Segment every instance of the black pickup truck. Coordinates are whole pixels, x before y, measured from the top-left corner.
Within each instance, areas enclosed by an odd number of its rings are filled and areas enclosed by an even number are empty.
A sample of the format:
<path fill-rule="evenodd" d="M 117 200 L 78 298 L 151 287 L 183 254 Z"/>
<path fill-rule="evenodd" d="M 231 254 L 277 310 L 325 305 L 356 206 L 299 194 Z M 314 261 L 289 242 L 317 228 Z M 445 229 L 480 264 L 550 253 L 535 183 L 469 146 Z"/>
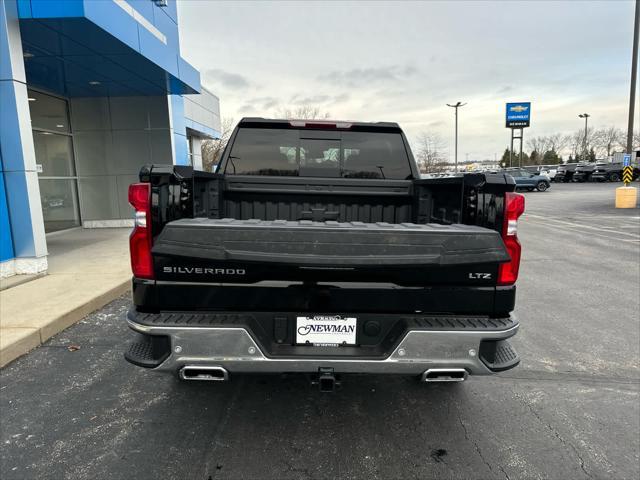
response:
<path fill-rule="evenodd" d="M 225 381 L 240 373 L 311 373 L 323 390 L 333 390 L 340 373 L 412 374 L 423 381 L 463 381 L 469 374 L 485 375 L 515 367 L 520 359 L 507 340 L 517 332 L 518 323 L 513 314 L 521 249 L 517 236 L 517 220 L 524 210 L 524 196 L 514 193 L 515 181 L 507 174 L 470 174 L 422 180 L 402 130 L 394 123 L 371 123 L 269 120 L 247 117 L 235 128 L 216 173 L 196 171 L 189 167 L 147 165 L 140 170 L 140 182 L 129 186 L 129 201 L 134 208 L 136 225 L 130 239 L 133 280 L 133 305 L 128 314 L 128 324 L 138 335 L 124 356 L 135 365 L 173 373 L 183 380 Z"/>
<path fill-rule="evenodd" d="M 583 183 L 591 180 L 591 176 L 595 169 L 595 162 L 579 162 L 576 167 L 572 179 L 573 182 Z"/>
<path fill-rule="evenodd" d="M 591 176 L 591 179 L 599 182 L 605 181 L 618 182 L 622 180 L 623 176 L 623 169 L 624 167 L 622 162 L 612 163 L 600 160 L 596 162 L 594 170 Z M 632 163 L 632 179 L 635 180 L 640 176 L 640 169 L 638 164 L 634 165 Z"/>

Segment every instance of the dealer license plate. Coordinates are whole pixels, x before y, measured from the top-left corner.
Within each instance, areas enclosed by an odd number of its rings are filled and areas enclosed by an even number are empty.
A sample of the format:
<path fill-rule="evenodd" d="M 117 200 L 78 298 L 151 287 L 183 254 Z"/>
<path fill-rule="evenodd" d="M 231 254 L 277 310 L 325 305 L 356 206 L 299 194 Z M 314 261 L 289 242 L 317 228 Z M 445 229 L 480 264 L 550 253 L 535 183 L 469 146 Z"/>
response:
<path fill-rule="evenodd" d="M 296 327 L 296 344 L 311 344 L 317 346 L 325 346 L 356 345 L 356 331 L 357 319 L 353 317 L 317 315 L 312 317 L 304 316 L 298 316 Z"/>

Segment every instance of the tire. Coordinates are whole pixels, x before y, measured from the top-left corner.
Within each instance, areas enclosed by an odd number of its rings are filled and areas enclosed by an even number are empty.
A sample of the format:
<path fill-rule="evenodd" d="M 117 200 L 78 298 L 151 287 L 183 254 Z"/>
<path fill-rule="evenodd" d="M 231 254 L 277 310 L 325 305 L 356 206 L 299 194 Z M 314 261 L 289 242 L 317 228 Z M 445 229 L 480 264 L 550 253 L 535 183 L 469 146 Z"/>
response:
<path fill-rule="evenodd" d="M 611 174 L 610 172 L 608 179 L 612 182 L 619 182 L 621 179 L 620 174 L 617 172 L 612 172 Z"/>
<path fill-rule="evenodd" d="M 536 189 L 540 192 L 543 192 L 547 190 L 549 187 L 549 186 L 546 182 L 542 181 L 541 181 L 536 185 Z"/>

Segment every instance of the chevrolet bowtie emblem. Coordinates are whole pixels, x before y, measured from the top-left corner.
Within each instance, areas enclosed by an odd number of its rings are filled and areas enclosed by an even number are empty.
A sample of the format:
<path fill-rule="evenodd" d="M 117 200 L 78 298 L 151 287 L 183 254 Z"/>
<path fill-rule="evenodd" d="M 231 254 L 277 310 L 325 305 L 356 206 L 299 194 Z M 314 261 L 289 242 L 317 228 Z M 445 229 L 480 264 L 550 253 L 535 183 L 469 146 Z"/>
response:
<path fill-rule="evenodd" d="M 510 110 L 513 111 L 520 113 L 521 112 L 528 110 L 528 107 L 520 105 L 518 105 L 516 106 L 510 107 Z"/>

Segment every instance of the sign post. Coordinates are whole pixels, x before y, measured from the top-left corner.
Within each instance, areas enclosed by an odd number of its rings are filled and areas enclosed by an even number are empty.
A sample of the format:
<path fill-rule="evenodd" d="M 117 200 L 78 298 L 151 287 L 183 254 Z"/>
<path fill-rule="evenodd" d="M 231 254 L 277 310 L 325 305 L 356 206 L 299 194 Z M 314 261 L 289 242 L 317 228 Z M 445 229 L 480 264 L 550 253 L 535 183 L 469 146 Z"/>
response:
<path fill-rule="evenodd" d="M 626 187 L 631 183 L 633 176 L 633 168 L 631 165 L 631 154 L 625 154 L 623 158 L 623 181 Z"/>
<path fill-rule="evenodd" d="M 506 128 L 511 129 L 511 146 L 509 156 L 509 166 L 512 167 L 513 165 L 512 159 L 513 145 L 514 140 L 520 140 L 519 166 L 522 167 L 523 139 L 523 133 L 524 129 L 530 126 L 531 103 L 529 102 L 506 103 Z M 516 130 L 519 130 L 519 136 L 515 135 Z"/>
<path fill-rule="evenodd" d="M 631 154 L 625 154 L 623 157 L 623 178 L 624 186 L 616 188 L 615 205 L 616 208 L 636 208 L 637 202 L 637 188 L 629 186 L 633 179 L 633 167 L 631 164 Z"/>

